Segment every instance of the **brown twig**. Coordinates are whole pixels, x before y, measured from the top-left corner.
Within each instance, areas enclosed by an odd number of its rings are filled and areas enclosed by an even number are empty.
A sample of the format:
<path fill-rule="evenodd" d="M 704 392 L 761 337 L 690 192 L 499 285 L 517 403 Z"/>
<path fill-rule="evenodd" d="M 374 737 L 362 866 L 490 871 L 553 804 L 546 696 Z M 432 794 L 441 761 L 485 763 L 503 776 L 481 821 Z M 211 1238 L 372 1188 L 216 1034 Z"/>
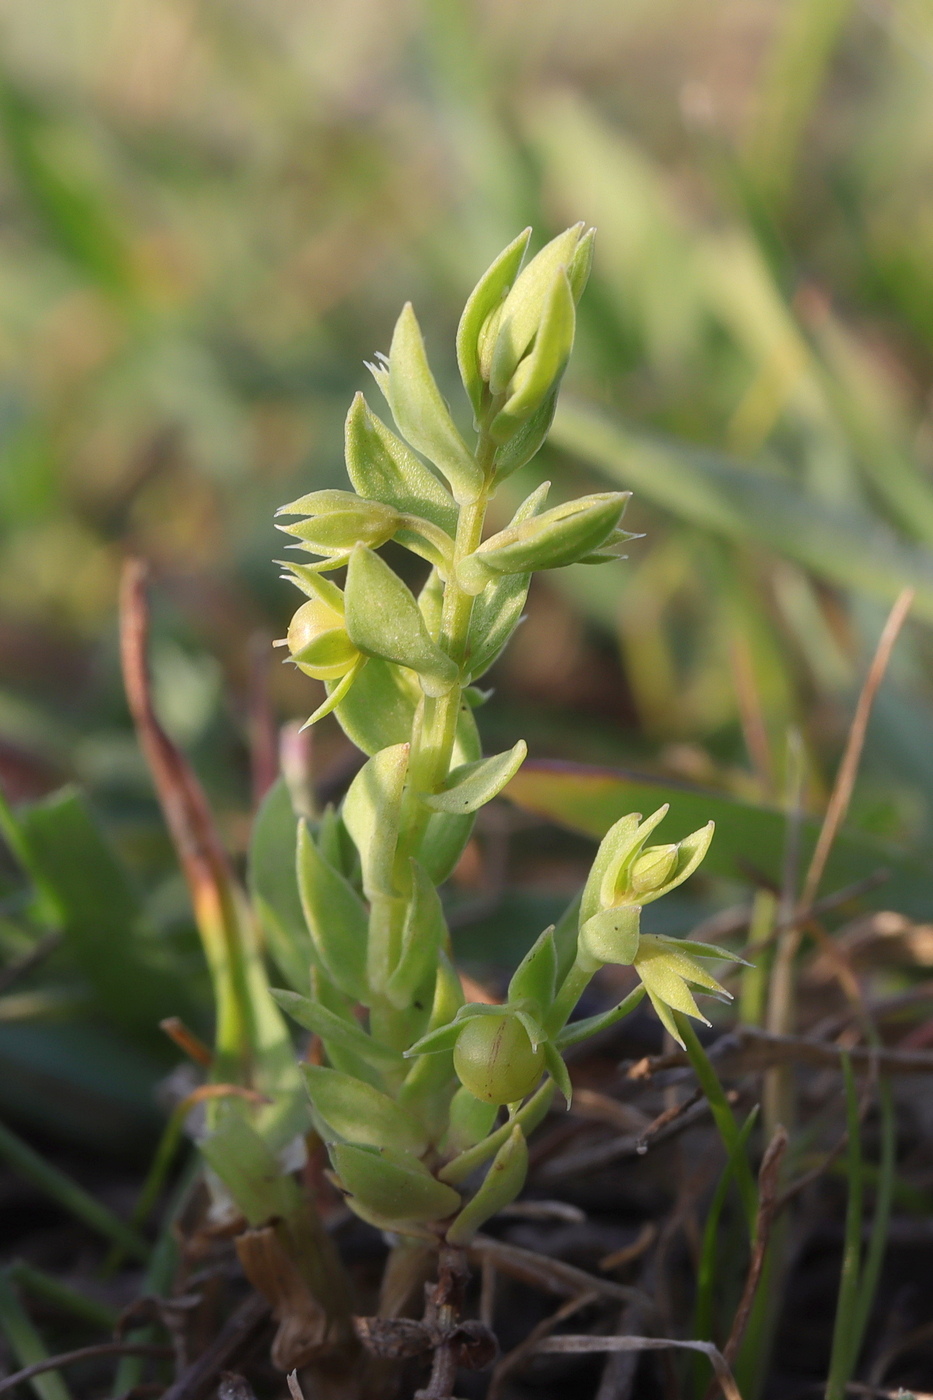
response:
<path fill-rule="evenodd" d="M 592 1292 L 598 1296 L 624 1302 L 637 1302 L 653 1314 L 654 1308 L 651 1299 L 641 1290 L 592 1275 L 574 1266 L 528 1249 L 478 1234 L 469 1247 L 469 1257 L 480 1264 L 490 1262 L 501 1272 L 550 1294 L 563 1297 L 573 1297 Z"/>
<path fill-rule="evenodd" d="M 439 1252 L 437 1281 L 431 1293 L 425 1315 L 425 1325 L 439 1333 L 440 1337 L 435 1347 L 431 1374 L 427 1387 L 416 1392 L 415 1400 L 452 1400 L 452 1392 L 460 1356 L 460 1346 L 456 1338 L 456 1329 L 460 1319 L 469 1272 L 464 1250 L 442 1245 Z"/>
<path fill-rule="evenodd" d="M 745 1334 L 761 1278 L 773 1221 L 778 1204 L 777 1192 L 782 1161 L 788 1145 L 788 1134 L 780 1126 L 772 1138 L 762 1160 L 759 1172 L 758 1208 L 751 1259 L 743 1290 L 728 1339 L 723 1349 L 723 1357 L 730 1366 L 735 1360 Z M 712 1386 L 705 1395 L 707 1400 L 715 1393 Z"/>
<path fill-rule="evenodd" d="M 642 1134 L 629 1134 L 615 1137 L 565 1154 L 543 1164 L 538 1173 L 538 1179 L 548 1183 L 584 1172 L 607 1166 L 619 1160 L 642 1156 L 646 1150 Z M 688 1129 L 709 1114 L 709 1105 L 705 1098 L 689 1106 L 675 1119 L 657 1131 L 651 1140 L 652 1145 L 657 1145 Z M 676 1059 L 678 1065 L 687 1061 Z"/>
<path fill-rule="evenodd" d="M 753 1026 L 739 1026 L 717 1039 L 706 1051 L 723 1077 L 736 1077 L 790 1062 L 821 1068 L 839 1068 L 842 1053 L 849 1054 L 854 1068 L 876 1066 L 880 1072 L 928 1074 L 933 1072 L 933 1051 L 906 1051 L 884 1047 L 855 1046 L 847 1047 L 836 1045 L 805 1036 L 778 1035 Z M 663 1056 L 647 1057 L 628 1067 L 627 1076 L 643 1080 L 663 1071 L 690 1065 L 684 1051 L 674 1051 Z"/>
<path fill-rule="evenodd" d="M 821 881 L 832 846 L 847 812 L 853 791 L 872 708 L 889 663 L 893 648 L 914 600 L 914 590 L 906 587 L 898 597 L 887 619 L 857 703 L 843 757 L 839 767 L 818 840 L 805 879 L 800 903 L 803 909 L 809 909 Z"/>
<path fill-rule="evenodd" d="M 717 1379 L 727 1400 L 741 1400 L 741 1395 L 730 1368 L 720 1351 L 712 1343 L 699 1341 L 652 1337 L 572 1335 L 545 1338 L 536 1348 L 538 1354 L 590 1354 L 600 1352 L 644 1351 L 678 1349 L 693 1351 L 704 1355 L 709 1359 L 716 1373 Z"/>
<path fill-rule="evenodd" d="M 554 1328 L 575 1314 L 598 1300 L 596 1293 L 587 1293 L 568 1300 L 551 1315 L 543 1320 L 515 1347 L 498 1362 L 492 1375 L 485 1400 L 498 1400 L 505 1380 L 528 1358 L 533 1355 L 542 1340 L 550 1335 Z"/>
<path fill-rule="evenodd" d="M 0 1395 L 38 1375 L 88 1359 L 104 1356 L 121 1356 L 130 1355 L 166 1359 L 172 1358 L 173 1352 L 170 1347 L 128 1342 L 107 1342 L 80 1348 L 38 1361 L 0 1380 Z"/>
<path fill-rule="evenodd" d="M 176 1016 L 165 1018 L 159 1022 L 159 1028 L 194 1062 L 206 1068 L 211 1066 L 213 1058 L 212 1050 Z"/>
<path fill-rule="evenodd" d="M 259 1293 L 252 1293 L 236 1310 L 219 1334 L 207 1348 L 165 1392 L 161 1400 L 201 1400 L 221 1372 L 230 1368 L 235 1359 L 245 1351 L 270 1316 L 271 1308 L 267 1300 Z"/>

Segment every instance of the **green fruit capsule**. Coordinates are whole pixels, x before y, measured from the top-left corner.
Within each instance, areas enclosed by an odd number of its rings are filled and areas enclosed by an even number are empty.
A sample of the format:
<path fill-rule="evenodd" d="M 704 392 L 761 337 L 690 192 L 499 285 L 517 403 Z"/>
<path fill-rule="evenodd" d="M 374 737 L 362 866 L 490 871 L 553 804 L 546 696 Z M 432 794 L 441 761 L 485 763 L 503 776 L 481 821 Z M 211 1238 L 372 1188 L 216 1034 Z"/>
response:
<path fill-rule="evenodd" d="M 517 1102 L 534 1089 L 544 1069 L 545 1059 L 543 1046 L 533 1047 L 527 1032 L 520 1022 L 512 1016 L 482 1015 L 467 1021 L 457 1040 L 454 1050 L 454 1066 L 461 1083 L 474 1097 L 488 1103 L 500 1104 Z"/>
<path fill-rule="evenodd" d="M 322 599 L 314 598 L 303 604 L 293 616 L 287 635 L 287 643 L 293 658 L 301 670 L 312 677 L 323 680 L 340 679 L 359 659 L 359 652 L 348 636 L 343 616 Z"/>

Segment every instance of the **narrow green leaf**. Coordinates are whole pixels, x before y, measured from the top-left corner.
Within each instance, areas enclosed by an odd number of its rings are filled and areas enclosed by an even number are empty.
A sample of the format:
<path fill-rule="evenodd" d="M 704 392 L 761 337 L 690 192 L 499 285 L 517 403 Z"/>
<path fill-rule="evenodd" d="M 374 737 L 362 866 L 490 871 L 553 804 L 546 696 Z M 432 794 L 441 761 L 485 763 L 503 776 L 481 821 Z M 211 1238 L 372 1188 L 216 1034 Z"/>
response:
<path fill-rule="evenodd" d="M 456 532 L 458 508 L 448 489 L 428 467 L 370 409 L 362 394 L 358 393 L 354 399 L 346 419 L 345 448 L 347 472 L 355 489 L 362 497 L 390 504 L 400 512 L 422 516 L 451 535 Z"/>
<path fill-rule="evenodd" d="M 48 1359 L 49 1353 L 42 1338 L 22 1304 L 12 1284 L 8 1269 L 0 1272 L 0 1328 L 12 1352 L 22 1367 L 28 1366 Z M 39 1400 L 71 1400 L 71 1393 L 59 1371 L 51 1370 L 35 1377 L 29 1384 Z"/>
<path fill-rule="evenodd" d="M 438 1173 L 441 1179 L 455 1185 L 467 1179 L 475 1170 L 496 1153 L 511 1134 L 516 1125 L 520 1126 L 526 1139 L 545 1117 L 552 1103 L 556 1088 L 554 1079 L 548 1078 L 535 1093 L 512 1118 L 480 1142 L 453 1158 Z"/>
<path fill-rule="evenodd" d="M 527 595 L 531 573 L 519 574 L 506 574 L 494 577 L 476 597 L 472 608 L 466 648 L 466 663 L 470 679 L 475 681 L 494 663 L 520 622 Z M 510 524 L 519 524 L 537 514 L 544 504 L 550 483 L 546 481 L 524 501 L 515 513 Z"/>
<path fill-rule="evenodd" d="M 260 1226 L 277 1217 L 285 1217 L 294 1214 L 300 1190 L 293 1178 L 284 1172 L 277 1158 L 266 1141 L 247 1121 L 241 1112 L 231 1112 L 225 1116 L 218 1128 L 198 1144 L 201 1154 L 223 1182 L 251 1226 Z"/>
<path fill-rule="evenodd" d="M 411 304 L 407 302 L 395 326 L 388 362 L 389 367 L 385 390 L 399 432 L 413 448 L 433 462 L 447 479 L 454 497 L 461 504 L 475 502 L 483 486 L 483 473 L 455 426 L 430 369 L 421 332 Z"/>
<path fill-rule="evenodd" d="M 305 823 L 300 823 L 297 850 L 297 882 L 305 918 L 320 963 L 334 983 L 351 998 L 365 1002 L 367 998 L 366 955 L 368 936 L 368 915 L 364 905 L 347 880 L 326 861 L 318 849 Z"/>
<path fill-rule="evenodd" d="M 378 555 L 360 544 L 350 556 L 345 592 L 346 626 L 352 641 L 365 654 L 405 666 L 419 673 L 425 692 L 436 697 L 446 694 L 457 681 L 459 674 L 457 666 L 430 638 L 416 600 L 406 585 Z"/>
<path fill-rule="evenodd" d="M 409 745 L 405 743 L 382 750 L 370 758 L 353 780 L 341 808 L 342 819 L 359 852 L 362 866 L 364 891 L 370 900 L 375 894 L 395 895 L 394 866 L 402 798 L 408 769 Z"/>
<path fill-rule="evenodd" d="M 321 1066 L 303 1065 L 302 1072 L 308 1087 L 314 1109 L 340 1139 L 357 1145 L 386 1146 L 420 1156 L 428 1145 L 424 1129 L 415 1118 L 386 1094 L 350 1075 Z"/>
<path fill-rule="evenodd" d="M 392 1003 L 400 1009 L 407 1007 L 419 988 L 436 965 L 439 951 L 445 944 L 447 937 L 447 927 L 442 904 L 434 884 L 417 861 L 411 859 L 412 881 L 412 893 L 406 916 L 399 959 L 386 984 L 386 995 Z"/>
<path fill-rule="evenodd" d="M 446 1237 L 448 1244 L 456 1246 L 467 1246 L 482 1225 L 519 1196 L 524 1185 L 528 1166 L 528 1148 L 521 1127 L 516 1124 L 493 1160 L 480 1187 L 447 1230 Z"/>
<path fill-rule="evenodd" d="M 434 811 L 447 812 L 460 815 L 474 812 L 498 795 L 519 769 L 527 753 L 527 745 L 520 739 L 510 751 L 453 769 L 442 791 L 432 794 L 421 794 L 421 800 Z"/>
<path fill-rule="evenodd" d="M 389 1220 L 424 1222 L 443 1219 L 458 1209 L 461 1201 L 458 1193 L 431 1175 L 414 1156 L 392 1153 L 346 1144 L 336 1144 L 330 1147 L 330 1155 L 343 1187 L 350 1195 L 349 1203 L 352 1208 L 356 1197 L 364 1207 Z"/>
<path fill-rule="evenodd" d="M 285 780 L 280 777 L 266 795 L 253 822 L 248 859 L 248 880 L 253 902 L 258 911 L 272 958 L 294 990 L 306 988 L 309 961 L 315 954 L 302 908 L 294 856 L 297 844 L 298 821 Z"/>
<path fill-rule="evenodd" d="M 331 1043 L 348 1051 L 381 1070 L 397 1070 L 403 1062 L 400 1053 L 376 1041 L 356 1024 L 341 1017 L 315 1001 L 288 990 L 272 989 L 272 995 L 281 1008 L 302 1026 L 320 1036 L 326 1047 Z"/>
<path fill-rule="evenodd" d="M 555 1036 L 555 1044 L 558 1050 L 563 1051 L 604 1030 L 609 1028 L 634 1010 L 645 996 L 646 988 L 640 984 L 624 1000 L 611 1010 L 586 1018 L 570 1022 Z"/>
<path fill-rule="evenodd" d="M 8 1128 L 0 1123 L 0 1156 L 14 1172 L 98 1234 L 116 1244 L 129 1256 L 138 1260 L 147 1260 L 150 1250 L 146 1240 L 61 1171 L 49 1163 Z"/>
<path fill-rule="evenodd" d="M 475 822 L 475 814 L 455 815 L 444 812 L 433 812 L 418 846 L 417 857 L 431 880 L 439 886 L 445 882 L 453 872 L 471 836 Z"/>

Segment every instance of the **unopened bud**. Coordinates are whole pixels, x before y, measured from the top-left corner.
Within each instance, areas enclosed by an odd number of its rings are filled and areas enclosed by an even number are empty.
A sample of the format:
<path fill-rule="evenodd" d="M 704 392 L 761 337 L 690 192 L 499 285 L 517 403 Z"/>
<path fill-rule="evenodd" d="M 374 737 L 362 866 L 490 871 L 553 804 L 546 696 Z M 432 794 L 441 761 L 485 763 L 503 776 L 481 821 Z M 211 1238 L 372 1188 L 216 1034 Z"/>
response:
<path fill-rule="evenodd" d="M 309 518 L 279 528 L 299 540 L 310 552 L 334 559 L 346 557 L 357 542 L 377 549 L 394 535 L 402 523 L 399 512 L 383 502 L 362 500 L 352 492 L 327 490 L 312 493 L 280 509 L 276 514 L 302 514 Z"/>
<path fill-rule="evenodd" d="M 637 895 L 644 895 L 664 885 L 677 863 L 678 847 L 674 844 L 647 848 L 634 862 L 629 873 L 627 884 L 630 891 Z"/>
<path fill-rule="evenodd" d="M 625 508 L 630 492 L 609 492 L 589 495 L 553 508 L 528 520 L 511 525 L 489 538 L 472 554 L 461 561 L 457 570 L 458 581 L 465 591 L 474 594 L 481 592 L 487 582 L 499 574 L 524 573 L 571 564 L 599 549 L 614 532 Z"/>

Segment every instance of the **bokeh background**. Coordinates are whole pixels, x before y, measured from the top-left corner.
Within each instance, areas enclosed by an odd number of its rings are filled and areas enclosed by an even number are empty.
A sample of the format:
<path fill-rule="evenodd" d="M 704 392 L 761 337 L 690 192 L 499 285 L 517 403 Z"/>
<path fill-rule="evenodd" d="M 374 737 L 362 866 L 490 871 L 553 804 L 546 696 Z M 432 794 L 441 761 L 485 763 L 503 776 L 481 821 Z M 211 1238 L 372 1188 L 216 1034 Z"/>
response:
<path fill-rule="evenodd" d="M 632 488 L 628 525 L 641 533 L 624 564 L 559 571 L 535 582 L 527 621 L 492 677 L 497 692 L 480 717 L 489 750 L 528 737 L 532 755 L 635 768 L 781 807 L 788 791 L 788 752 L 802 765 L 806 805 L 821 811 L 880 625 L 903 585 L 916 587 L 916 605 L 875 710 L 850 824 L 922 855 L 929 846 L 933 811 L 933 13 L 924 0 L 346 0 L 69 0 L 42 6 L 2 0 L 0 75 L 0 782 L 14 801 L 34 800 L 72 780 L 83 788 L 144 888 L 148 916 L 197 964 L 188 908 L 123 703 L 116 639 L 116 580 L 127 552 L 153 563 L 155 693 L 166 726 L 195 760 L 234 853 L 245 850 L 251 809 L 249 730 L 266 703 L 279 723 L 303 718 L 320 698 L 315 685 L 272 657 L 295 600 L 277 576 L 273 508 L 311 489 L 343 484 L 341 424 L 359 387 L 381 411 L 362 361 L 387 345 L 402 301 L 415 302 L 439 380 L 465 422 L 452 349 L 458 312 L 474 281 L 499 249 L 530 222 L 538 244 L 578 218 L 598 226 L 597 258 L 553 442 L 502 501 L 550 476 L 554 501 L 584 489 Z M 318 779 L 337 784 L 351 758 L 331 719 L 315 734 Z M 67 1020 L 74 1003 L 53 998 L 5 1009 L 17 1022 Z M 1 917 L 5 956 L 24 947 L 15 920 Z"/>

